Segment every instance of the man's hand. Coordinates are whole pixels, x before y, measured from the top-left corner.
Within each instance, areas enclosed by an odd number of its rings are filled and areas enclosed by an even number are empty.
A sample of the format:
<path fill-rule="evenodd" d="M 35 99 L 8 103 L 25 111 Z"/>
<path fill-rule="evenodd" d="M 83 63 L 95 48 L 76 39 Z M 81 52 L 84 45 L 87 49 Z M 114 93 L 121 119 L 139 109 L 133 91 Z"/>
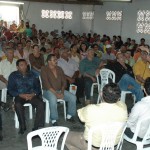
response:
<path fill-rule="evenodd" d="M 19 96 L 27 101 L 32 99 L 35 95 L 36 94 L 32 93 L 30 94 L 20 94 Z"/>
<path fill-rule="evenodd" d="M 64 98 L 64 94 L 62 93 L 56 93 L 57 100 L 58 99 L 63 99 Z"/>
<path fill-rule="evenodd" d="M 99 75 L 100 71 L 100 69 L 96 69 L 95 74 L 96 76 Z"/>

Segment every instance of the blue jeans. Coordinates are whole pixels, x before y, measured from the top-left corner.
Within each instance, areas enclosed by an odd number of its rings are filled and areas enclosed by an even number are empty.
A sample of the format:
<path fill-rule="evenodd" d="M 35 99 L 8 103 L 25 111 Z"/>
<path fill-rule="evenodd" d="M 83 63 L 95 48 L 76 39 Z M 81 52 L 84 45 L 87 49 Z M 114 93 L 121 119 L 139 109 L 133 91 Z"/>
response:
<path fill-rule="evenodd" d="M 133 78 L 127 74 L 124 74 L 118 83 L 121 90 L 126 91 L 131 91 L 134 95 L 135 93 L 136 99 L 136 101 L 140 101 L 144 96 L 144 94 L 141 88 L 140 84 L 137 83 L 134 78 Z M 127 87 L 130 85 L 134 87 L 130 89 L 130 88 Z"/>
<path fill-rule="evenodd" d="M 58 116 L 57 105 L 57 98 L 52 92 L 48 90 L 44 90 L 43 92 L 43 96 L 48 100 L 49 100 L 50 114 L 50 120 L 58 120 Z M 64 93 L 64 98 L 63 98 L 67 103 L 68 101 L 68 105 L 67 114 L 68 114 L 72 116 L 75 116 L 76 112 L 76 96 L 69 92 L 65 90 Z"/>

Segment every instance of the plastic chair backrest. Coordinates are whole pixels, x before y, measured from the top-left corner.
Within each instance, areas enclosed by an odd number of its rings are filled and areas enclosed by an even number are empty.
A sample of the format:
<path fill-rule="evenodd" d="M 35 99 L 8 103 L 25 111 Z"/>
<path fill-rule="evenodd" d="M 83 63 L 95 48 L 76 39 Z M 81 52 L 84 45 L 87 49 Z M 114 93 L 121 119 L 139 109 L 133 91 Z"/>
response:
<path fill-rule="evenodd" d="M 120 138 L 122 138 L 121 136 L 123 135 L 122 133 L 124 132 L 126 125 L 126 123 L 124 122 L 113 122 L 115 123 L 109 122 L 111 123 L 105 123 L 98 126 L 93 127 L 89 130 L 88 137 L 88 150 L 92 150 L 92 136 L 94 132 L 99 132 L 101 137 L 101 143 L 99 145 L 99 150 L 105 150 L 109 149 L 110 150 L 114 150 L 115 142 L 118 135 L 119 133 L 120 135 Z M 121 142 L 117 143 L 120 144 L 121 144 Z"/>
<path fill-rule="evenodd" d="M 138 134 L 140 130 L 145 123 L 145 122 L 149 121 L 149 126 L 148 124 L 147 130 L 144 136 L 142 141 L 144 142 L 145 141 L 148 139 L 150 139 L 150 117 L 145 117 L 147 118 L 143 118 L 138 121 L 137 124 L 134 134 L 133 138 L 132 138 L 135 142 L 137 140 Z"/>
<path fill-rule="evenodd" d="M 109 78 L 111 81 L 111 82 L 115 83 L 115 73 L 112 71 L 108 69 L 104 69 L 106 68 L 100 70 L 101 84 L 101 92 L 103 88 L 106 84 L 110 83 L 109 82 Z"/>
<path fill-rule="evenodd" d="M 64 148 L 65 141 L 67 136 L 69 132 L 69 128 L 65 127 L 57 126 L 59 127 L 51 127 L 45 128 L 30 132 L 27 136 L 28 150 L 32 150 L 33 149 L 32 144 L 32 137 L 37 136 L 39 136 L 42 142 L 42 144 L 40 148 L 43 149 L 43 150 L 48 148 L 52 150 L 57 150 L 57 146 L 58 142 L 59 139 L 62 134 L 63 133 L 64 133 L 63 140 L 61 146 L 61 150 L 65 149 Z"/>

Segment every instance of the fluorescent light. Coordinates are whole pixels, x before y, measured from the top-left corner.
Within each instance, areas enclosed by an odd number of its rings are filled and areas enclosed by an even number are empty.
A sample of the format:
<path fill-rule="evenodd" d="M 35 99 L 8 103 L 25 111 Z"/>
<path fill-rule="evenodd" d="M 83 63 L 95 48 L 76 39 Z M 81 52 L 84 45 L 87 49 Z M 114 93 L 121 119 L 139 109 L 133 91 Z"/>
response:
<path fill-rule="evenodd" d="M 25 4 L 23 2 L 19 2 L 7 1 L 0 1 L 0 3 L 11 4 Z"/>

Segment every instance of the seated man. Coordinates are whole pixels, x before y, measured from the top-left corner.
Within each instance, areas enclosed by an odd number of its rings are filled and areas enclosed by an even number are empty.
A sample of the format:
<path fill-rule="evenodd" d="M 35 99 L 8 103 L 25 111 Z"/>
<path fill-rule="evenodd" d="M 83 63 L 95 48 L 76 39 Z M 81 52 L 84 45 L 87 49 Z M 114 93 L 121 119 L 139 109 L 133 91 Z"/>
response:
<path fill-rule="evenodd" d="M 124 55 L 120 52 L 118 52 L 116 56 L 117 60 L 117 61 L 113 63 L 115 64 L 109 64 L 105 67 L 109 69 L 110 69 L 115 72 L 116 78 L 116 83 L 118 83 L 121 90 L 124 91 L 131 91 L 134 95 L 135 93 L 136 99 L 136 101 L 140 101 L 141 99 L 142 97 L 143 99 L 144 94 L 141 88 L 140 84 L 139 84 L 135 81 L 133 72 L 131 67 L 127 64 L 125 64 L 125 59 Z"/>
<path fill-rule="evenodd" d="M 90 103 L 90 99 L 91 87 L 94 82 L 96 82 L 96 75 L 99 74 L 100 68 L 101 68 L 100 59 L 98 57 L 94 57 L 94 53 L 93 49 L 88 49 L 87 52 L 87 57 L 82 60 L 79 65 L 79 69 L 81 74 L 83 75 L 85 84 L 85 90 L 86 102 L 87 104 Z"/>
<path fill-rule="evenodd" d="M 140 102 L 136 103 L 132 109 L 132 110 L 129 116 L 127 123 L 127 127 L 125 131 L 125 133 L 128 137 L 132 138 L 134 134 L 136 127 L 138 121 L 143 118 L 148 117 L 150 116 L 150 108 L 149 110 L 150 106 L 150 77 L 149 77 L 145 80 L 144 87 L 144 91 L 146 95 L 144 98 L 142 98 Z M 138 139 L 139 139 L 143 138 L 148 128 L 149 124 L 149 122 L 150 120 L 146 121 L 148 122 L 144 122 L 144 124 L 140 130 L 138 134 Z"/>
<path fill-rule="evenodd" d="M 101 124 L 103 123 L 118 122 L 125 122 L 127 119 L 127 109 L 125 104 L 119 100 L 121 93 L 121 92 L 117 84 L 113 83 L 110 83 L 104 86 L 102 95 L 103 97 L 103 102 L 99 104 L 89 105 L 85 107 L 78 110 L 78 115 L 81 121 L 84 122 L 85 122 L 85 128 L 84 133 L 82 132 L 76 132 L 70 131 L 67 137 L 66 144 L 66 145 L 69 150 L 78 149 L 83 150 L 87 150 L 87 142 L 86 142 L 88 139 L 88 132 L 90 128 Z M 101 135 L 98 133 L 94 134 L 93 135 L 93 140 L 92 145 L 98 148 L 101 141 Z M 117 138 L 118 140 L 120 137 L 120 133 Z M 118 142 L 117 139 L 115 144 L 119 143 Z"/>
<path fill-rule="evenodd" d="M 7 48 L 5 53 L 6 57 L 5 59 L 0 62 L 0 90 L 2 90 L 2 89 L 7 87 L 8 82 L 8 78 L 9 76 L 12 72 L 17 70 L 16 65 L 16 61 L 17 61 L 14 57 L 14 50 L 10 48 Z"/>
<path fill-rule="evenodd" d="M 41 76 L 43 88 L 43 96 L 47 99 L 49 100 L 50 114 L 50 119 L 52 122 L 53 126 L 57 126 L 58 115 L 57 108 L 57 99 L 62 99 L 68 102 L 67 120 L 73 123 L 75 122 L 74 118 L 73 117 L 76 113 L 76 96 L 65 90 L 66 84 L 66 79 L 63 70 L 59 67 L 57 65 L 57 59 L 55 55 L 53 54 L 49 54 L 47 60 L 47 66 L 43 66 L 41 70 Z"/>
<path fill-rule="evenodd" d="M 44 66 L 44 58 L 42 54 L 40 53 L 39 46 L 37 45 L 33 45 L 33 54 L 32 52 L 29 56 L 29 59 L 31 67 L 31 71 L 35 74 L 35 76 L 39 77 L 41 71 L 41 67 Z"/>
<path fill-rule="evenodd" d="M 80 97 L 81 98 L 84 97 L 84 81 L 82 77 L 79 77 L 79 68 L 78 64 L 79 65 L 76 61 L 69 57 L 68 50 L 66 49 L 61 49 L 60 55 L 62 56 L 58 59 L 58 66 L 61 67 L 64 72 L 65 76 L 67 80 L 67 89 L 69 89 L 70 84 L 75 84 L 77 87 L 77 91 L 76 93 L 77 99 L 78 102 Z"/>
<path fill-rule="evenodd" d="M 139 47 L 141 48 L 141 60 L 137 61 L 133 67 L 134 74 L 136 78 L 136 80 L 139 84 L 143 85 L 145 81 L 146 78 L 149 77 L 150 77 L 150 71 L 149 66 L 150 64 L 147 60 L 147 56 L 149 53 L 149 49 L 143 46 Z"/>
<path fill-rule="evenodd" d="M 31 103 L 36 110 L 36 115 L 33 129 L 31 130 L 36 130 L 40 127 L 43 127 L 44 125 L 44 103 L 41 98 L 40 96 L 41 92 L 40 83 L 38 79 L 33 75 L 33 73 L 27 71 L 27 62 L 23 59 L 19 59 L 16 63 L 16 65 L 18 70 L 10 74 L 8 82 L 8 91 L 14 98 L 15 96 L 14 102 L 15 100 L 15 110 L 18 117 L 20 130 L 19 133 L 22 134 L 23 134 L 26 129 L 25 118 L 24 110 L 24 106 L 22 106 L 26 103 Z"/>

